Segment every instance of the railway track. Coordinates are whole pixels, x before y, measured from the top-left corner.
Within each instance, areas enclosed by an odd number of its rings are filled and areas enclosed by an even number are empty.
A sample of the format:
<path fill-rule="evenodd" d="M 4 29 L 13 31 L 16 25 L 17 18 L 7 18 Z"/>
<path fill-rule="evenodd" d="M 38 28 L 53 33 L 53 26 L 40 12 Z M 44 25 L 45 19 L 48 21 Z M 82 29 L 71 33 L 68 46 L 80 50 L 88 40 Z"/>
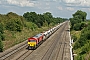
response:
<path fill-rule="evenodd" d="M 23 60 L 35 50 L 29 50 L 25 52 L 17 58 L 13 58 L 12 60 Z"/>
<path fill-rule="evenodd" d="M 21 46 L 20 46 L 9 52 L 0 57 L 1 60 L 9 60 L 13 58 L 11 57 L 13 57 L 20 52 L 25 49 L 26 49 L 27 45 L 26 43 L 24 44 Z"/>
<path fill-rule="evenodd" d="M 34 51 L 35 50 L 31 50 L 25 49 L 28 47 L 27 43 L 24 44 L 18 47 L 7 53 L 6 53 L 0 57 L 0 60 L 23 60 L 24 59 Z M 42 43 L 43 43 L 43 42 L 42 41 Z"/>
<path fill-rule="evenodd" d="M 19 57 L 16 59 L 16 58 L 13 60 L 25 60 L 26 56 L 27 57 L 32 53 L 33 53 L 34 49 L 33 51 L 30 50 L 29 52 L 29 50 L 27 51 Z M 43 43 L 45 40 L 42 42 Z M 54 44 L 55 44 L 55 43 L 54 42 Z M 46 60 L 46 59 L 45 58 L 45 60 Z"/>
<path fill-rule="evenodd" d="M 62 36 L 62 41 L 61 39 L 60 44 L 61 42 L 60 47 L 61 45 L 58 56 L 56 60 L 65 60 L 64 57 L 65 55 L 64 54 L 66 53 L 65 50 L 66 43 L 64 42 L 66 42 L 66 38 L 67 34 L 65 30 Z"/>
<path fill-rule="evenodd" d="M 59 51 L 57 48 L 60 42 L 60 40 L 59 40 L 63 34 L 63 31 L 65 28 L 64 29 L 65 25 L 64 26 L 60 32 L 60 34 L 61 35 L 57 34 L 57 38 L 55 37 L 54 36 L 55 41 L 53 41 L 51 46 L 49 48 L 45 54 L 42 58 L 41 60 L 52 60 L 56 57 L 53 55 L 57 54 L 52 52 L 55 52 L 55 48 L 56 49 Z M 55 60 L 57 59 L 57 55 L 56 58 Z M 55 40 L 55 38 L 56 38 L 56 39 Z M 60 46 L 61 48 L 61 45 Z M 60 49 L 60 48 L 59 47 L 59 49 Z"/>
<path fill-rule="evenodd" d="M 54 36 L 52 36 L 46 41 L 36 50 L 33 52 L 23 60 L 69 60 L 71 59 L 66 57 L 71 55 L 69 54 L 69 52 L 67 56 L 67 51 L 69 51 L 69 46 L 68 48 L 69 44 L 69 41 L 67 35 L 68 35 L 67 31 L 68 33 L 68 29 L 67 25 L 68 24 L 64 25 L 63 26 L 59 28 L 60 29 L 56 31 L 58 32 L 55 32 Z"/>
<path fill-rule="evenodd" d="M 65 43 L 66 41 L 69 42 L 65 39 L 67 39 L 67 33 L 66 28 L 67 30 L 67 24 L 66 23 L 60 27 L 54 34 L 50 36 L 51 37 L 46 40 L 48 41 L 43 42 L 43 44 L 35 50 L 30 50 L 26 49 L 27 45 L 27 43 L 25 44 L 22 45 L 24 46 L 21 46 L 10 52 L 6 54 L 1 57 L 0 58 L 3 60 L 67 60 L 67 58 L 63 56 L 67 55 L 65 49 L 66 47 L 67 49 L 67 44 L 69 43 Z"/>
<path fill-rule="evenodd" d="M 62 45 L 61 43 L 62 47 L 60 47 L 60 52 L 59 52 L 57 60 L 70 60 L 70 45 L 69 47 L 70 42 L 68 38 L 69 37 L 68 34 L 69 36 L 68 26 L 66 26 L 66 30 L 64 32 L 62 40 Z"/>
<path fill-rule="evenodd" d="M 65 51 L 64 50 L 65 46 L 66 42 L 65 44 L 66 38 L 67 34 L 66 36 L 66 31 L 62 31 L 65 30 L 66 27 L 64 25 L 65 29 L 64 27 L 60 33 L 62 34 L 57 36 L 59 37 L 55 40 L 57 41 L 54 41 L 55 45 L 54 43 L 54 47 L 52 43 L 53 48 L 52 46 L 51 48 L 53 49 L 49 50 L 48 49 L 48 53 L 47 51 L 45 55 L 41 60 L 64 60 L 64 55 Z M 48 59 L 45 58 L 48 57 Z M 60 40 L 59 41 L 59 39 L 60 39 Z M 50 54 L 50 52 L 51 52 L 51 53 Z M 59 54 L 60 54 L 60 55 L 59 56 Z M 48 55 L 50 56 L 47 56 Z"/>

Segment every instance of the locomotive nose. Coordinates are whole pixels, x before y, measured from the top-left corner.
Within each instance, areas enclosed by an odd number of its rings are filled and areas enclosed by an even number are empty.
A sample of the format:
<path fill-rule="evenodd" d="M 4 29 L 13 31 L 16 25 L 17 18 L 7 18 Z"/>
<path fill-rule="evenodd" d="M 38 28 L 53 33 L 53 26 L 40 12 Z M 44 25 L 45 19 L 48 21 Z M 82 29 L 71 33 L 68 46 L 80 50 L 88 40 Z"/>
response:
<path fill-rule="evenodd" d="M 36 46 L 36 42 L 28 42 L 28 45 L 33 47 Z"/>

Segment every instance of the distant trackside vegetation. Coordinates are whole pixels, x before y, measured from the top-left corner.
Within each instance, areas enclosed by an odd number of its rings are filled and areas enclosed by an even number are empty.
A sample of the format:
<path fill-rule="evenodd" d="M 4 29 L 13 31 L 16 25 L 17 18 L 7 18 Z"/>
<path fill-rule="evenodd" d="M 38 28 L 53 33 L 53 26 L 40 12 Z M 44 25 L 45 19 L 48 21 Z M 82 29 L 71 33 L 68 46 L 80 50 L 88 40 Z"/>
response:
<path fill-rule="evenodd" d="M 77 11 L 73 14 L 72 13 L 73 18 L 70 18 L 71 26 L 71 35 L 74 42 L 73 47 L 73 53 L 78 55 L 74 56 L 74 60 L 90 60 L 90 21 L 86 19 L 87 13 L 83 11 L 79 10 Z"/>

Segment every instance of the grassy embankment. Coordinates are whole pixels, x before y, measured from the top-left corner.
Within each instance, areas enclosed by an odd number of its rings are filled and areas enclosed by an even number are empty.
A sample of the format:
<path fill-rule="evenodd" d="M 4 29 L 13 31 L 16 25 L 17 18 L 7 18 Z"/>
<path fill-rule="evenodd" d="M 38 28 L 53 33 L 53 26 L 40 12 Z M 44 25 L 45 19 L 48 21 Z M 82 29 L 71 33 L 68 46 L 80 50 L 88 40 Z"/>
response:
<path fill-rule="evenodd" d="M 90 39 L 89 39 L 90 37 L 89 37 L 90 35 L 89 35 L 90 33 L 89 32 L 90 30 L 88 30 L 85 28 L 83 30 L 80 31 L 75 31 L 73 30 L 73 31 L 71 31 L 72 38 L 74 39 L 73 48 L 76 45 L 77 47 L 80 46 L 79 44 L 81 44 L 84 43 L 85 44 L 77 49 L 73 49 L 73 53 L 76 54 L 76 56 L 74 56 L 74 60 L 90 60 Z M 83 39 L 81 39 L 82 37 Z M 89 26 L 88 29 L 89 29 Z M 83 42 L 84 39 L 84 42 Z M 79 42 L 79 44 L 78 43 Z M 81 41 L 80 40 L 81 40 Z M 81 42 L 81 43 L 80 43 Z"/>
<path fill-rule="evenodd" d="M 74 46 L 76 42 L 77 41 L 78 41 L 79 37 L 80 39 L 81 31 L 78 31 L 72 30 L 71 33 L 72 38 L 76 39 L 76 41 L 74 39 L 73 42 L 75 42 L 71 45 Z M 78 54 L 80 50 L 79 49 L 75 50 L 73 48 L 73 53 L 77 55 L 78 55 Z M 77 56 L 74 56 L 74 60 L 76 60 Z"/>

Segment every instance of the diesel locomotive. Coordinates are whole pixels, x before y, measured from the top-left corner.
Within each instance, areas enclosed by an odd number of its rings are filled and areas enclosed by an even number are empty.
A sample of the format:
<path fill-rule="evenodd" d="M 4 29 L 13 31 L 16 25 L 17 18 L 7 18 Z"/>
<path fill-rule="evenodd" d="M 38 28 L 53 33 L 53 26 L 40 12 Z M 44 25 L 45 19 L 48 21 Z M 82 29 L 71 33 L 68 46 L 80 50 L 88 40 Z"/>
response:
<path fill-rule="evenodd" d="M 28 38 L 28 49 L 35 49 L 39 44 L 41 42 L 45 40 L 50 36 L 56 31 L 61 27 L 59 26 L 61 26 L 66 22 L 62 22 L 64 23 L 59 24 L 51 29 L 43 33 L 40 33 L 32 37 Z"/>

